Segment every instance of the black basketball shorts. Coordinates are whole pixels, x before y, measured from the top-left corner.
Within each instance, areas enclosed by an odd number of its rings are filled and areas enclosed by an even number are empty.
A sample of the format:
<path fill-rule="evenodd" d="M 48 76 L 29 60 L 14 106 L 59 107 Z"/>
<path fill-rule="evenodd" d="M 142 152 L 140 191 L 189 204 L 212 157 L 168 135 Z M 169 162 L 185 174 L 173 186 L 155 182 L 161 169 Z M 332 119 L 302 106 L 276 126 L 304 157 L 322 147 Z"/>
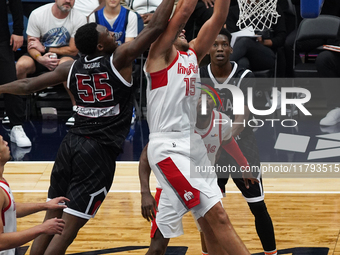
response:
<path fill-rule="evenodd" d="M 64 212 L 74 215 L 81 218 L 88 219 L 94 217 L 101 204 L 109 191 L 113 181 L 115 170 L 115 163 L 117 155 L 111 148 L 103 145 L 94 140 L 73 134 L 69 132 L 62 141 L 51 174 L 50 187 L 48 193 L 48 198 L 52 199 L 60 196 L 64 196 L 70 199 Z"/>

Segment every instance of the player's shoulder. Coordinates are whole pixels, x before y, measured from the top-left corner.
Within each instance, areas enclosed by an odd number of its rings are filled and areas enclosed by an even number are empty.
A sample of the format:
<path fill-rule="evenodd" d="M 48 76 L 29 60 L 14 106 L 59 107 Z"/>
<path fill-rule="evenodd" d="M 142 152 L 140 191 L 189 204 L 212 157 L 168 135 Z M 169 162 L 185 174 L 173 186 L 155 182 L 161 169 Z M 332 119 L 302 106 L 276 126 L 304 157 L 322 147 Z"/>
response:
<path fill-rule="evenodd" d="M 208 65 L 206 65 L 201 67 L 200 66 L 199 70 L 201 77 L 207 78 L 208 77 L 209 77 L 208 69 Z"/>
<path fill-rule="evenodd" d="M 234 73 L 233 78 L 253 78 L 254 76 L 253 72 L 249 69 L 247 69 L 243 67 L 242 67 L 235 62 L 231 61 L 231 62 L 233 66 L 236 70 Z"/>

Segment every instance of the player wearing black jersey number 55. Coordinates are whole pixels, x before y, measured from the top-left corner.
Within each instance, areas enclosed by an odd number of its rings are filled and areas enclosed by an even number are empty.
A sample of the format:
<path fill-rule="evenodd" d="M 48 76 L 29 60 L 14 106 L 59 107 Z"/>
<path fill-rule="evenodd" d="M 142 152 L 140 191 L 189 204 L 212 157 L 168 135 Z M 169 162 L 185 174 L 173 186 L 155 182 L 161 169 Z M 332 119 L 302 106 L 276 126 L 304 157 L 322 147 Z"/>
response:
<path fill-rule="evenodd" d="M 161 33 L 166 29 L 175 0 L 166 0 L 161 3 L 147 27 L 131 42 L 118 47 L 113 33 L 111 33 L 103 26 L 92 23 L 86 24 L 78 29 L 75 36 L 76 47 L 85 56 L 73 62 L 69 61 L 60 65 L 53 71 L 34 78 L 20 80 L 1 86 L 0 93 L 27 94 L 66 81 L 68 86 L 76 101 L 78 108 L 74 126 L 70 129 L 60 146 L 51 175 L 51 182 L 48 194 L 48 198 L 64 196 L 70 199 L 65 210 L 47 211 L 45 220 L 56 217 L 65 219 L 65 228 L 62 234 L 53 236 L 42 235 L 34 241 L 30 254 L 39 255 L 46 254 L 60 255 L 65 254 L 68 246 L 72 243 L 80 228 L 84 226 L 90 218 L 94 217 L 110 188 L 114 177 L 116 156 L 121 152 L 121 147 L 129 131 L 133 108 L 132 94 L 133 90 L 132 81 L 132 64 L 135 58 L 141 55 Z"/>

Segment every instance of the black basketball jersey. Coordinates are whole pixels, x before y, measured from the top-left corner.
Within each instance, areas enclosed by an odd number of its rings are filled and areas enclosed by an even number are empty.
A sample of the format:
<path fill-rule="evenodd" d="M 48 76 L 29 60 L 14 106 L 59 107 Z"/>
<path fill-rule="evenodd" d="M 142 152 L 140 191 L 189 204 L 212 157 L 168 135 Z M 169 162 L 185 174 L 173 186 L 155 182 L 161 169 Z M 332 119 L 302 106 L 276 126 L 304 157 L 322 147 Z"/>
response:
<path fill-rule="evenodd" d="M 253 74 L 250 70 L 239 67 L 237 63 L 233 61 L 231 61 L 232 66 L 232 70 L 229 76 L 223 83 L 219 83 L 214 76 L 211 71 L 211 64 L 206 66 L 200 67 L 200 73 L 202 85 L 207 84 L 215 88 L 215 84 L 223 84 L 234 85 L 240 88 L 243 93 L 244 97 L 244 102 L 247 106 L 247 99 L 248 95 L 247 90 L 248 87 L 254 87 L 254 79 L 247 79 L 250 78 L 254 78 Z M 232 94 L 229 89 L 216 89 L 216 90 L 220 97 L 223 105 L 218 104 L 217 110 L 224 113 L 229 116 L 230 119 L 234 121 L 235 117 L 233 114 L 233 98 Z M 246 122 L 245 128 L 240 135 L 243 134 L 243 135 L 252 130 Z"/>
<path fill-rule="evenodd" d="M 116 150 L 121 151 L 121 147 L 125 139 L 129 132 L 131 122 L 133 105 L 132 96 L 133 89 L 131 84 L 124 80 L 124 79 L 112 64 L 112 56 L 102 56 L 89 60 L 84 56 L 74 62 L 69 73 L 68 81 L 68 87 L 74 96 L 77 107 L 77 115 L 75 119 L 75 125 L 68 131 L 75 134 L 87 137 L 96 140 L 100 143 L 111 146 Z"/>

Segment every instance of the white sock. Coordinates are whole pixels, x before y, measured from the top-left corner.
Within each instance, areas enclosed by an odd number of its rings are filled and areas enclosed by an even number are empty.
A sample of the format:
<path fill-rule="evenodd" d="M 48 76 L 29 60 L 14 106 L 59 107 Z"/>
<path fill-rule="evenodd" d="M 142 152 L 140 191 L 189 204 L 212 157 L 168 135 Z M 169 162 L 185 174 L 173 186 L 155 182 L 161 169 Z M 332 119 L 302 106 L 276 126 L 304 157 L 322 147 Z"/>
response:
<path fill-rule="evenodd" d="M 277 250 L 276 249 L 272 251 L 264 251 L 264 254 L 267 255 L 277 255 Z"/>

